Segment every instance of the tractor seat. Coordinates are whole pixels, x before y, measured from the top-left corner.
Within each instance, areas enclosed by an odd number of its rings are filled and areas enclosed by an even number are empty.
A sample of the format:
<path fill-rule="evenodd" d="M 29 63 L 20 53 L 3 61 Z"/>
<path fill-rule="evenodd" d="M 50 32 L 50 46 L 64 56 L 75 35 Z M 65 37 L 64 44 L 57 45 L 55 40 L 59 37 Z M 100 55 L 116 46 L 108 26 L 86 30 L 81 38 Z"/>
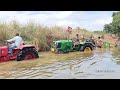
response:
<path fill-rule="evenodd" d="M 18 48 L 14 48 L 13 50 L 16 49 Z"/>

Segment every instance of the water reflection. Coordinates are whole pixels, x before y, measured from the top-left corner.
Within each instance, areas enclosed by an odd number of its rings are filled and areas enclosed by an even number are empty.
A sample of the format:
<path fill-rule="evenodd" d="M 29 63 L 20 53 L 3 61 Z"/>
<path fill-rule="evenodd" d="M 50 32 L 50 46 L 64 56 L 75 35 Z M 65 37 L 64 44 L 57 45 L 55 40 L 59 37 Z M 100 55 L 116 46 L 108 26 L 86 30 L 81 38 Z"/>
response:
<path fill-rule="evenodd" d="M 120 65 L 120 48 L 117 48 L 112 50 L 112 55 L 114 58 L 116 63 Z"/>
<path fill-rule="evenodd" d="M 11 73 L 12 74 L 8 76 L 4 76 L 0 78 L 4 78 L 25 79 L 56 79 L 54 78 L 61 79 L 80 79 L 93 78 L 91 79 L 98 78 L 120 78 L 120 56 L 119 49 L 96 49 L 95 51 L 91 52 L 85 52 L 81 53 L 79 52 L 66 54 L 64 55 L 58 55 L 57 58 L 53 57 L 52 58 L 53 62 L 51 63 L 46 63 L 48 62 L 43 63 L 43 60 L 34 61 L 34 62 L 28 64 L 30 65 L 24 63 L 23 66 L 19 65 L 20 63 L 14 65 L 14 68 L 17 68 L 10 71 Z M 64 60 L 55 60 L 54 62 L 54 59 L 63 59 L 60 57 L 64 57 L 66 59 Z"/>

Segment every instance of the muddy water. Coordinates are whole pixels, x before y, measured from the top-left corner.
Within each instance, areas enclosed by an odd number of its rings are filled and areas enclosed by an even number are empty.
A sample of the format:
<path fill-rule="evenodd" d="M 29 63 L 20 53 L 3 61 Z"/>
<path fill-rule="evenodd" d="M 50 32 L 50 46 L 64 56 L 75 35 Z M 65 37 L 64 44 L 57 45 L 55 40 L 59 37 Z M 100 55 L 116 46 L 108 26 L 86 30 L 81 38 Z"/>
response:
<path fill-rule="evenodd" d="M 23 61 L 18 62 L 16 61 L 11 61 L 3 63 L 0 63 L 0 78 L 13 79 L 100 79 L 98 78 L 105 79 L 116 79 L 120 78 L 120 49 L 114 48 L 111 49 L 97 49 L 91 52 L 72 52 L 68 54 L 54 54 L 50 52 L 48 52 L 40 53 L 40 58 L 35 60 Z"/>

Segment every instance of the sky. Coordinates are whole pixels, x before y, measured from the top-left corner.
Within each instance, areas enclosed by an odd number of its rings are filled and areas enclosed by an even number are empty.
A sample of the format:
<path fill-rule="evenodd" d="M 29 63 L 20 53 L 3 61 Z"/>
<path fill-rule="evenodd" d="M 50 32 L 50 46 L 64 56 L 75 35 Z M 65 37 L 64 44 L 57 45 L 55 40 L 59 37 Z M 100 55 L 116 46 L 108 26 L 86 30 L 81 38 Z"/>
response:
<path fill-rule="evenodd" d="M 103 30 L 104 25 L 107 24 L 111 23 L 112 21 L 112 17 L 111 17 L 113 12 L 118 12 L 116 11 L 0 11 L 0 21 L 1 23 L 4 22 L 8 23 L 13 20 L 15 20 L 21 24 L 28 24 L 26 23 L 31 22 L 47 26 L 49 26 L 49 27 L 57 25 L 58 26 L 62 26 L 68 28 L 66 27 L 71 26 L 73 28 L 79 27 L 83 29 L 86 29 L 90 31 L 101 30 Z"/>

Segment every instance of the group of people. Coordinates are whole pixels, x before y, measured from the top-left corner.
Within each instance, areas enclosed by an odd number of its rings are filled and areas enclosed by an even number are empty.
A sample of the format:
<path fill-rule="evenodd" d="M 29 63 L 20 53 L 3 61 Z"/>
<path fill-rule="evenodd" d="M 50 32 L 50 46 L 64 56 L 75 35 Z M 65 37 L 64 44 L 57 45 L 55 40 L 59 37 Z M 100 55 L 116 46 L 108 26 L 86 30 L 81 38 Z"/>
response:
<path fill-rule="evenodd" d="M 5 40 L 5 42 L 9 43 L 13 43 L 9 46 L 9 50 L 12 55 L 13 55 L 13 49 L 18 47 L 23 44 L 23 40 L 21 36 L 20 37 L 19 33 L 16 33 L 15 37 L 13 37 L 13 38 L 9 40 Z M 85 41 L 86 39 L 85 35 L 82 35 L 80 38 L 78 34 L 77 33 L 74 39 L 73 38 L 74 46 L 74 47 L 78 46 L 79 43 Z M 89 40 L 93 42 L 94 42 L 94 45 L 100 48 L 102 47 L 102 41 L 101 37 L 98 37 L 98 40 L 95 42 L 95 39 L 93 35 L 91 35 Z"/>
<path fill-rule="evenodd" d="M 95 39 L 93 35 L 91 35 L 89 39 L 90 42 L 94 42 L 92 43 L 97 47 L 101 48 L 102 47 L 102 43 L 103 43 L 102 39 L 99 35 L 98 40 L 95 41 Z M 73 40 L 74 44 L 74 47 L 78 46 L 79 43 L 87 40 L 85 36 L 86 35 L 82 35 L 80 38 L 78 34 L 77 33 Z"/>
<path fill-rule="evenodd" d="M 78 46 L 78 45 L 81 41 L 85 41 L 86 37 L 85 39 L 85 35 L 84 35 L 80 37 L 79 36 L 77 33 L 76 35 L 73 40 L 72 38 L 73 43 L 74 41 L 74 47 Z"/>

